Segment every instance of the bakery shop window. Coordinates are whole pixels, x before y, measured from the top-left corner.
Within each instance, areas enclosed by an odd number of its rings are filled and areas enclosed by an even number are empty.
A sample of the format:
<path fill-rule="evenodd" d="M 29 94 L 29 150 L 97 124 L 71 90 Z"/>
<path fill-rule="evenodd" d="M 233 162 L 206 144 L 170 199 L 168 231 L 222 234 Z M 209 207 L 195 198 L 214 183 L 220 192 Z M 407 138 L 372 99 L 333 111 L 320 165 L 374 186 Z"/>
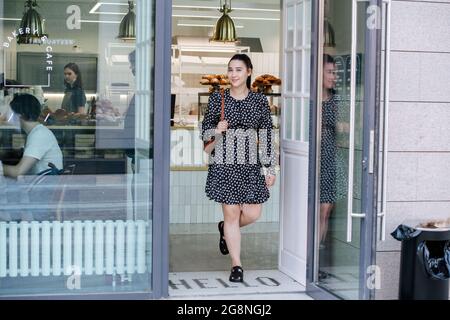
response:
<path fill-rule="evenodd" d="M 5 0 L 0 3 L 0 29 L 7 44 L 0 53 L 0 58 L 8 67 L 1 70 L 0 85 L 0 282 L 9 284 L 0 286 L 0 298 L 5 295 L 110 293 L 115 291 L 126 292 L 150 292 L 152 220 L 153 139 L 154 81 L 154 0 L 134 0 L 129 8 L 121 5 L 87 1 L 44 0 L 28 1 Z M 21 22 L 9 18 L 24 16 L 23 3 L 27 13 L 37 17 L 36 12 L 45 20 L 45 36 L 22 38 L 18 29 Z M 138 40 L 118 40 L 119 24 L 103 23 L 108 19 L 113 20 L 125 10 L 135 13 L 135 25 Z M 116 14 L 105 17 L 90 12 L 108 12 Z M 8 249 L 3 251 L 5 242 Z"/>

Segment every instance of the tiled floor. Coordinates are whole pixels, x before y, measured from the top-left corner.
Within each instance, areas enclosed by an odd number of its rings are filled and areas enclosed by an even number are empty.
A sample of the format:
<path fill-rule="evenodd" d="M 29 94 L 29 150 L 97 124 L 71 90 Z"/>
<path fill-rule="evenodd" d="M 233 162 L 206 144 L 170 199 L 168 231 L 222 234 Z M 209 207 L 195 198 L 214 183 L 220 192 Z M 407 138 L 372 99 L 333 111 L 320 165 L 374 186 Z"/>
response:
<path fill-rule="evenodd" d="M 258 223 L 242 229 L 242 252 L 241 257 L 244 269 L 244 283 L 232 283 L 228 281 L 230 266 L 230 258 L 220 254 L 218 247 L 219 235 L 216 224 L 171 224 L 170 256 L 169 293 L 171 299 L 296 299 L 311 299 L 305 293 L 305 288 L 301 285 L 281 272 L 277 270 L 278 260 L 278 223 Z"/>
<path fill-rule="evenodd" d="M 219 234 L 216 224 L 173 224 L 170 228 L 170 261 L 169 268 L 170 272 L 224 271 L 231 268 L 229 256 L 224 256 L 220 254 L 218 246 Z M 272 270 L 277 269 L 278 259 L 278 223 L 257 223 L 248 227 L 242 229 L 241 259 L 245 270 Z"/>

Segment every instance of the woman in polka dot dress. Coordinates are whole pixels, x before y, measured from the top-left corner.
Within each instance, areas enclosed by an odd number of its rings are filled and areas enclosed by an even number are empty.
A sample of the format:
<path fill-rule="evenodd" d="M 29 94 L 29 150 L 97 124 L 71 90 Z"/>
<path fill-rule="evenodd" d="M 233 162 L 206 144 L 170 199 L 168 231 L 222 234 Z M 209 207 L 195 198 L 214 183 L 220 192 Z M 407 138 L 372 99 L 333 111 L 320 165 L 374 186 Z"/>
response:
<path fill-rule="evenodd" d="M 269 105 L 267 99 L 263 94 L 252 92 L 250 88 L 252 71 L 253 67 L 250 58 L 244 54 L 238 54 L 232 57 L 228 65 L 228 77 L 232 87 L 223 91 L 224 106 L 224 116 L 221 122 L 222 93 L 218 92 L 211 94 L 208 104 L 208 109 L 201 124 L 201 137 L 205 142 L 211 139 L 216 140 L 214 150 L 211 154 L 205 191 L 209 198 L 221 204 L 224 217 L 224 221 L 219 221 L 218 228 L 220 233 L 219 247 L 222 254 L 230 254 L 232 267 L 229 280 L 233 282 L 243 282 L 243 270 L 240 258 L 241 245 L 241 237 L 240 228 L 254 222 L 261 216 L 262 204 L 269 199 L 269 188 L 275 183 L 275 153 L 273 149 L 272 122 Z"/>
<path fill-rule="evenodd" d="M 321 137 L 320 180 L 320 234 L 321 248 L 323 248 L 328 228 L 329 220 L 330 215 L 334 207 L 336 200 L 336 167 L 337 153 L 336 138 L 339 107 L 339 99 L 335 92 L 334 88 L 336 84 L 336 67 L 334 59 L 330 55 L 325 54 L 323 60 L 323 91 Z"/>

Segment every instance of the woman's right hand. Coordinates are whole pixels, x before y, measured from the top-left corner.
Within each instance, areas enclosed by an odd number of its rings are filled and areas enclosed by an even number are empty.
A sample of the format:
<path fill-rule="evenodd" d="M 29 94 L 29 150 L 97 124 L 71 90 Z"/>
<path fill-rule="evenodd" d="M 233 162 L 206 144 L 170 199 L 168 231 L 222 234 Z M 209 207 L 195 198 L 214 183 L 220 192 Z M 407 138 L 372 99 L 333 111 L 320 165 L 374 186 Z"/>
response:
<path fill-rule="evenodd" d="M 228 129 L 228 122 L 225 120 L 219 122 L 217 127 L 215 131 L 217 133 L 215 134 L 220 134 L 224 132 Z"/>

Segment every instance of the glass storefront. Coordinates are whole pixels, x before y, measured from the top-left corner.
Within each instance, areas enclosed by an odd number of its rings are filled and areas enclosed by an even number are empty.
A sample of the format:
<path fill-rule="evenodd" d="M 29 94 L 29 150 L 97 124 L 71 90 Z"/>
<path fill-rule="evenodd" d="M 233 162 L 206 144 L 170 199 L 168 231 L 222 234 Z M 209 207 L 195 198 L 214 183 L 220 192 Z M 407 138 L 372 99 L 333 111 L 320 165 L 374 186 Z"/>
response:
<path fill-rule="evenodd" d="M 0 153 L 2 164 L 0 180 L 0 297 L 29 295 L 33 296 L 124 293 L 148 293 L 152 291 L 152 231 L 154 75 L 155 31 L 155 1 L 142 0 L 114 3 L 83 1 L 30 1 L 0 0 L 0 70 L 1 76 L 0 109 Z"/>
<path fill-rule="evenodd" d="M 377 197 L 377 183 L 373 178 L 379 164 L 372 162 L 375 152 L 375 140 L 379 134 L 376 128 L 375 98 L 377 93 L 375 72 L 369 70 L 372 66 L 376 66 L 377 44 L 379 33 L 376 28 L 369 27 L 368 1 L 343 0 L 338 2 L 325 0 L 320 2 L 319 23 L 322 31 L 319 44 L 318 75 L 317 120 L 317 173 L 316 178 L 317 188 L 315 222 L 316 222 L 314 284 L 337 297 L 345 299 L 369 299 L 374 289 L 368 276 L 373 268 L 373 257 L 372 244 L 376 230 L 376 214 L 372 200 Z"/>
<path fill-rule="evenodd" d="M 113 294 L 122 297 L 127 294 L 166 295 L 171 272 L 222 271 L 227 265 L 217 257 L 217 222 L 222 219 L 221 208 L 205 198 L 206 160 L 196 126 L 203 118 L 208 98 L 215 86 L 200 80 L 223 75 L 230 56 L 238 52 L 247 53 L 255 63 L 254 79 L 270 74 L 285 80 L 286 87 L 266 88 L 276 135 L 276 147 L 280 154 L 300 150 L 304 160 L 300 168 L 298 157 L 285 167 L 286 180 L 278 179 L 260 222 L 247 231 L 246 238 L 252 243 L 244 254 L 250 270 L 279 269 L 280 251 L 301 253 L 297 245 L 306 243 L 306 237 L 292 239 L 300 233 L 294 227 L 307 222 L 286 219 L 286 212 L 299 212 L 296 202 L 298 183 L 292 183 L 296 174 L 302 178 L 308 171 L 308 142 L 317 139 L 314 169 L 309 168 L 309 174 L 315 176 L 314 217 L 308 241 L 314 237 L 314 275 L 307 281 L 341 298 L 357 298 L 361 290 L 361 253 L 368 244 L 361 240 L 366 228 L 359 222 L 364 208 L 364 138 L 369 128 L 365 124 L 365 63 L 370 60 L 365 50 L 364 3 L 353 0 L 321 1 L 320 14 L 314 1 L 288 1 L 290 11 L 276 13 L 276 19 L 286 16 L 287 28 L 282 31 L 283 58 L 278 51 L 279 43 L 265 53 L 245 43 L 224 52 L 215 52 L 209 42 L 200 46 L 182 32 L 159 38 L 162 25 L 169 31 L 171 21 L 162 23 L 163 15 L 155 15 L 156 3 L 181 10 L 184 3 L 147 0 L 105 2 L 81 0 L 0 0 L 0 254 L 0 298 L 89 295 L 102 297 Z M 315 52 L 315 21 L 324 19 L 321 49 Z M 307 180 L 301 190 L 306 211 Z M 196 68 L 198 62 L 212 64 L 206 69 Z M 286 67 L 284 76 L 278 63 L 281 59 Z M 166 48 L 172 55 L 156 56 Z M 158 111 L 155 119 L 155 105 L 167 107 Z M 318 69 L 320 76 L 310 81 Z M 170 83 L 172 100 L 168 100 Z M 318 105 L 309 108 L 310 101 Z"/>

